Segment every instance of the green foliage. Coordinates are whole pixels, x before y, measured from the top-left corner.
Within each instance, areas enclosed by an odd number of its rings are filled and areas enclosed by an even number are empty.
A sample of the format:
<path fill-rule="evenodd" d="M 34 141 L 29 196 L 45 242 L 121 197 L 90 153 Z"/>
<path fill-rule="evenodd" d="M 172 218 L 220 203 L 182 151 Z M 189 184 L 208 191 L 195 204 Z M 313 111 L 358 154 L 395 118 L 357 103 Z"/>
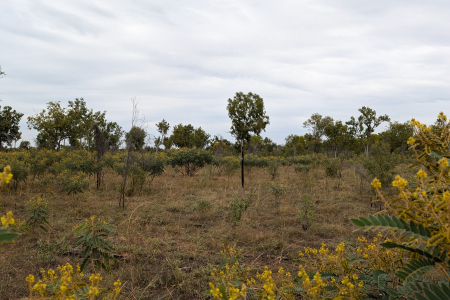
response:
<path fill-rule="evenodd" d="M 84 190 L 88 188 L 89 184 L 89 181 L 86 174 L 84 172 L 80 172 L 76 174 L 71 171 L 67 170 L 65 170 L 60 174 L 59 174 L 57 178 L 58 182 L 62 187 L 64 191 L 66 191 L 69 195 L 72 194 L 74 195 L 79 193 L 83 193 Z"/>
<path fill-rule="evenodd" d="M 285 145 L 283 149 L 284 155 L 286 156 L 290 156 L 305 155 L 307 152 L 307 142 L 304 136 L 300 136 L 291 134 L 285 138 Z"/>
<path fill-rule="evenodd" d="M 325 167 L 325 170 L 326 176 L 333 177 L 338 175 L 338 172 L 341 166 L 341 160 L 338 158 L 333 158 L 329 159 L 325 159 L 323 163 Z"/>
<path fill-rule="evenodd" d="M 351 133 L 355 136 L 360 139 L 363 143 L 366 157 L 370 156 L 369 155 L 370 141 L 370 136 L 381 123 L 390 121 L 390 118 L 386 115 L 376 117 L 376 111 L 368 107 L 363 106 L 363 107 L 357 110 L 362 114 L 356 119 L 352 116 L 350 121 L 346 122 L 349 127 Z"/>
<path fill-rule="evenodd" d="M 244 199 L 242 199 L 236 196 L 231 203 L 231 220 L 235 226 L 242 218 L 242 213 L 246 211 L 251 205 L 253 201 L 254 196 L 254 191 L 252 190 L 248 196 Z"/>
<path fill-rule="evenodd" d="M 49 207 L 47 201 L 41 197 L 37 197 L 30 200 L 27 204 L 27 210 L 28 214 L 27 215 L 28 219 L 25 224 L 32 227 L 38 227 L 46 232 L 47 230 L 44 225 L 49 225 L 47 218 L 49 217 L 48 212 Z"/>
<path fill-rule="evenodd" d="M 274 206 L 276 206 L 278 209 L 279 207 L 281 202 L 281 198 L 284 198 L 286 194 L 287 189 L 286 185 L 279 183 L 271 182 L 270 184 L 269 182 L 269 187 L 271 194 L 275 197 Z"/>
<path fill-rule="evenodd" d="M 171 142 L 178 148 L 191 148 L 195 147 L 199 149 L 204 149 L 207 145 L 209 143 L 209 139 L 210 135 L 208 134 L 200 127 L 196 129 L 190 124 L 186 125 L 179 124 L 173 127 L 173 133 L 170 137 Z"/>
<path fill-rule="evenodd" d="M 195 204 L 190 207 L 191 210 L 199 212 L 198 213 L 199 217 L 205 217 L 211 212 L 213 208 L 213 204 L 208 201 L 209 200 L 204 199 L 199 201 Z"/>
<path fill-rule="evenodd" d="M 7 216 L 2 216 L 1 219 L 0 236 L 0 244 L 9 243 L 11 243 L 20 235 L 10 230 L 12 225 L 13 227 L 15 223 L 15 219 L 13 217 L 13 212 L 9 212 L 5 215 Z"/>
<path fill-rule="evenodd" d="M 266 114 L 264 107 L 264 101 L 259 95 L 250 93 L 246 95 L 241 92 L 237 92 L 233 99 L 228 99 L 228 104 L 227 106 L 228 114 L 232 122 L 231 130 L 230 133 L 239 141 L 250 141 L 251 132 L 258 136 L 269 123 L 269 118 Z"/>
<path fill-rule="evenodd" d="M 316 207 L 316 203 L 312 201 L 309 194 L 304 194 L 301 200 L 300 206 L 298 209 L 298 215 L 302 224 L 303 229 L 306 230 L 309 228 L 314 220 L 315 216 L 314 211 Z"/>
<path fill-rule="evenodd" d="M 370 156 L 363 159 L 362 164 L 363 166 L 373 178 L 377 178 L 384 186 L 389 185 L 392 181 L 394 177 L 395 173 L 395 168 L 398 163 L 400 163 L 400 158 L 396 153 L 391 153 L 389 145 L 384 143 L 377 143 L 371 148 Z"/>
<path fill-rule="evenodd" d="M 318 152 L 318 147 L 321 141 L 322 136 L 325 134 L 325 129 L 328 125 L 333 124 L 333 118 L 332 118 L 328 116 L 322 117 L 323 116 L 317 113 L 316 113 L 311 116 L 311 118 L 304 122 L 303 125 L 304 128 L 309 128 L 310 132 L 311 139 L 309 141 L 312 147 L 312 149 L 314 153 Z"/>
<path fill-rule="evenodd" d="M 147 134 L 144 129 L 141 128 L 136 126 L 133 126 L 130 130 L 130 131 L 125 134 L 126 142 L 128 147 L 133 150 L 138 151 L 142 150 L 145 144 L 145 139 L 147 135 Z"/>
<path fill-rule="evenodd" d="M 407 143 L 408 139 L 412 136 L 414 132 L 412 127 L 408 124 L 409 122 L 402 123 L 396 122 L 390 122 L 387 130 L 381 133 L 380 134 L 383 141 L 390 145 L 391 152 L 404 153 L 408 146 Z"/>
<path fill-rule="evenodd" d="M 0 113 L 0 150 L 3 150 L 4 144 L 11 146 L 12 141 L 20 140 L 21 136 L 21 132 L 19 130 L 19 123 L 23 115 L 23 114 L 18 112 L 14 110 L 9 106 L 4 106 Z"/>
<path fill-rule="evenodd" d="M 82 249 L 81 254 L 83 260 L 80 266 L 81 271 L 83 271 L 89 263 L 95 270 L 99 268 L 104 270 L 110 273 L 111 265 L 114 260 L 112 252 L 114 249 L 107 240 L 111 234 L 118 234 L 106 222 L 95 216 L 92 216 L 83 223 L 73 229 L 73 233 L 78 235 L 73 246 L 75 248 L 80 246 Z"/>
<path fill-rule="evenodd" d="M 294 172 L 299 173 L 308 173 L 310 171 L 311 167 L 310 165 L 296 165 L 294 168 Z"/>
<path fill-rule="evenodd" d="M 191 176 L 195 175 L 195 173 L 206 165 L 212 163 L 213 159 L 211 152 L 205 150 L 197 149 L 180 149 L 180 150 L 173 152 L 170 157 L 169 161 L 172 167 L 180 167 L 183 175 L 187 175 Z"/>
<path fill-rule="evenodd" d="M 270 159 L 267 165 L 267 169 L 266 169 L 268 173 L 271 177 L 272 182 L 274 179 L 275 181 L 275 177 L 279 175 L 279 171 L 278 170 L 280 166 L 280 162 L 279 161 L 275 159 Z"/>

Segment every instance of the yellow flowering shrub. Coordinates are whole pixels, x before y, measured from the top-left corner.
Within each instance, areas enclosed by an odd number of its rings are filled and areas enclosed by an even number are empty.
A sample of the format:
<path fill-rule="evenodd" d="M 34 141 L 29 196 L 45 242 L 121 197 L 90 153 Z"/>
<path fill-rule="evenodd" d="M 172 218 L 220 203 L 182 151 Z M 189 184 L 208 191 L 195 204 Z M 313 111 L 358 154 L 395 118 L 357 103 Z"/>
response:
<path fill-rule="evenodd" d="M 68 262 L 65 266 L 58 266 L 57 271 L 50 269 L 47 271 L 41 268 L 41 278 L 36 282 L 35 276 L 31 274 L 26 278 L 29 288 L 29 299 L 91 299 L 117 299 L 117 298 L 121 291 L 121 283 L 118 279 L 114 284 L 114 288 L 108 289 L 101 287 L 102 276 L 99 274 L 84 274 L 80 269 L 79 265 L 75 268 Z"/>

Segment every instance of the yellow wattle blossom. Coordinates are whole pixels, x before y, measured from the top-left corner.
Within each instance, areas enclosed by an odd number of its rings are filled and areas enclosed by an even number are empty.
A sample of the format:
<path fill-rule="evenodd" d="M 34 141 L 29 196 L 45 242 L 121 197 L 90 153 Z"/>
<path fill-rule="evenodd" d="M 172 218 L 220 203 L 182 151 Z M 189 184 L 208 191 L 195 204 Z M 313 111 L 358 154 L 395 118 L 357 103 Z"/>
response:
<path fill-rule="evenodd" d="M 407 181 L 403 178 L 398 175 L 397 175 L 395 179 L 392 183 L 392 184 L 394 187 L 398 187 L 401 188 L 406 187 L 407 183 Z"/>
<path fill-rule="evenodd" d="M 376 177 L 372 182 L 372 184 L 371 182 L 372 187 L 377 188 L 381 188 L 381 183 Z"/>
<path fill-rule="evenodd" d="M 421 171 L 420 169 L 417 173 L 418 178 L 425 178 L 427 177 L 427 173 L 421 169 Z"/>

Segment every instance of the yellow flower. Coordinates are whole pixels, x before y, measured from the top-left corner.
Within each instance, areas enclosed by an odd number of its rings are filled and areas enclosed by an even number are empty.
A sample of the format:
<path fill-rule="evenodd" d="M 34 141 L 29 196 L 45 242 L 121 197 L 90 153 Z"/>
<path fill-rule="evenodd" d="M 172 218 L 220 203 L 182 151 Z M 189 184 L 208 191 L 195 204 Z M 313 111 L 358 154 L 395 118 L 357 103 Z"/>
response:
<path fill-rule="evenodd" d="M 410 145 L 414 144 L 416 140 L 412 137 L 410 137 L 407 142 L 408 145 Z"/>
<path fill-rule="evenodd" d="M 427 173 L 425 172 L 421 169 L 421 171 L 420 169 L 417 173 L 417 176 L 420 178 L 425 178 L 427 177 Z"/>
<path fill-rule="evenodd" d="M 34 276 L 30 274 L 27 278 L 26 276 L 26 281 L 32 283 L 36 280 L 35 279 Z"/>
<path fill-rule="evenodd" d="M 371 185 L 375 188 L 381 188 L 381 182 L 376 178 L 372 181 Z"/>
<path fill-rule="evenodd" d="M 403 188 L 401 187 L 406 187 L 407 183 L 407 181 L 399 176 L 398 174 L 395 179 L 392 183 L 393 186 L 396 187 Z"/>

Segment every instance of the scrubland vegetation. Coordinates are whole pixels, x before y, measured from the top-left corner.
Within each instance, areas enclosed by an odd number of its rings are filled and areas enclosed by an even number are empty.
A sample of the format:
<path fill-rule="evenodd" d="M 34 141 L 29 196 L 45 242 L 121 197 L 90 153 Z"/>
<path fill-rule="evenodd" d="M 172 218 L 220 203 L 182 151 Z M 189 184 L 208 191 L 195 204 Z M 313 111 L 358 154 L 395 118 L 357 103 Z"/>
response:
<path fill-rule="evenodd" d="M 125 135 L 125 147 L 120 146 L 123 133 L 116 123 L 106 122 L 105 115 L 87 110 L 82 99 L 71 103 L 68 111 L 53 102 L 50 106 L 61 119 L 53 122 L 50 110 L 29 118 L 29 125 L 41 128 L 36 148 L 26 143 L 14 150 L 10 139 L 2 141 L 10 148 L 0 154 L 2 196 L 0 211 L 2 226 L 0 230 L 0 289 L 2 299 L 64 299 L 68 298 L 91 299 L 446 299 L 450 297 L 449 273 L 450 227 L 449 156 L 450 126 L 442 112 L 434 125 L 426 126 L 414 120 L 409 124 L 390 122 L 387 131 L 374 135 L 374 128 L 390 119 L 386 116 L 376 117 L 375 111 L 365 107 L 360 109 L 361 116 L 345 123 L 315 114 L 303 124 L 311 131 L 305 136 L 290 135 L 282 147 L 259 135 L 269 123 L 260 97 L 254 94 L 237 93 L 234 100 L 229 99 L 228 109 L 237 141 L 235 145 L 218 137 L 211 138 L 200 128 L 179 124 L 169 136 L 170 124 L 164 120 L 156 125 L 160 136 L 146 147 L 146 133 L 138 124 L 135 110 L 132 129 Z M 249 112 L 241 112 L 238 104 L 257 105 Z M 92 123 L 74 127 L 74 117 Z M 245 182 L 241 176 L 241 162 L 244 168 Z M 247 125 L 238 121 L 247 116 Z"/>

